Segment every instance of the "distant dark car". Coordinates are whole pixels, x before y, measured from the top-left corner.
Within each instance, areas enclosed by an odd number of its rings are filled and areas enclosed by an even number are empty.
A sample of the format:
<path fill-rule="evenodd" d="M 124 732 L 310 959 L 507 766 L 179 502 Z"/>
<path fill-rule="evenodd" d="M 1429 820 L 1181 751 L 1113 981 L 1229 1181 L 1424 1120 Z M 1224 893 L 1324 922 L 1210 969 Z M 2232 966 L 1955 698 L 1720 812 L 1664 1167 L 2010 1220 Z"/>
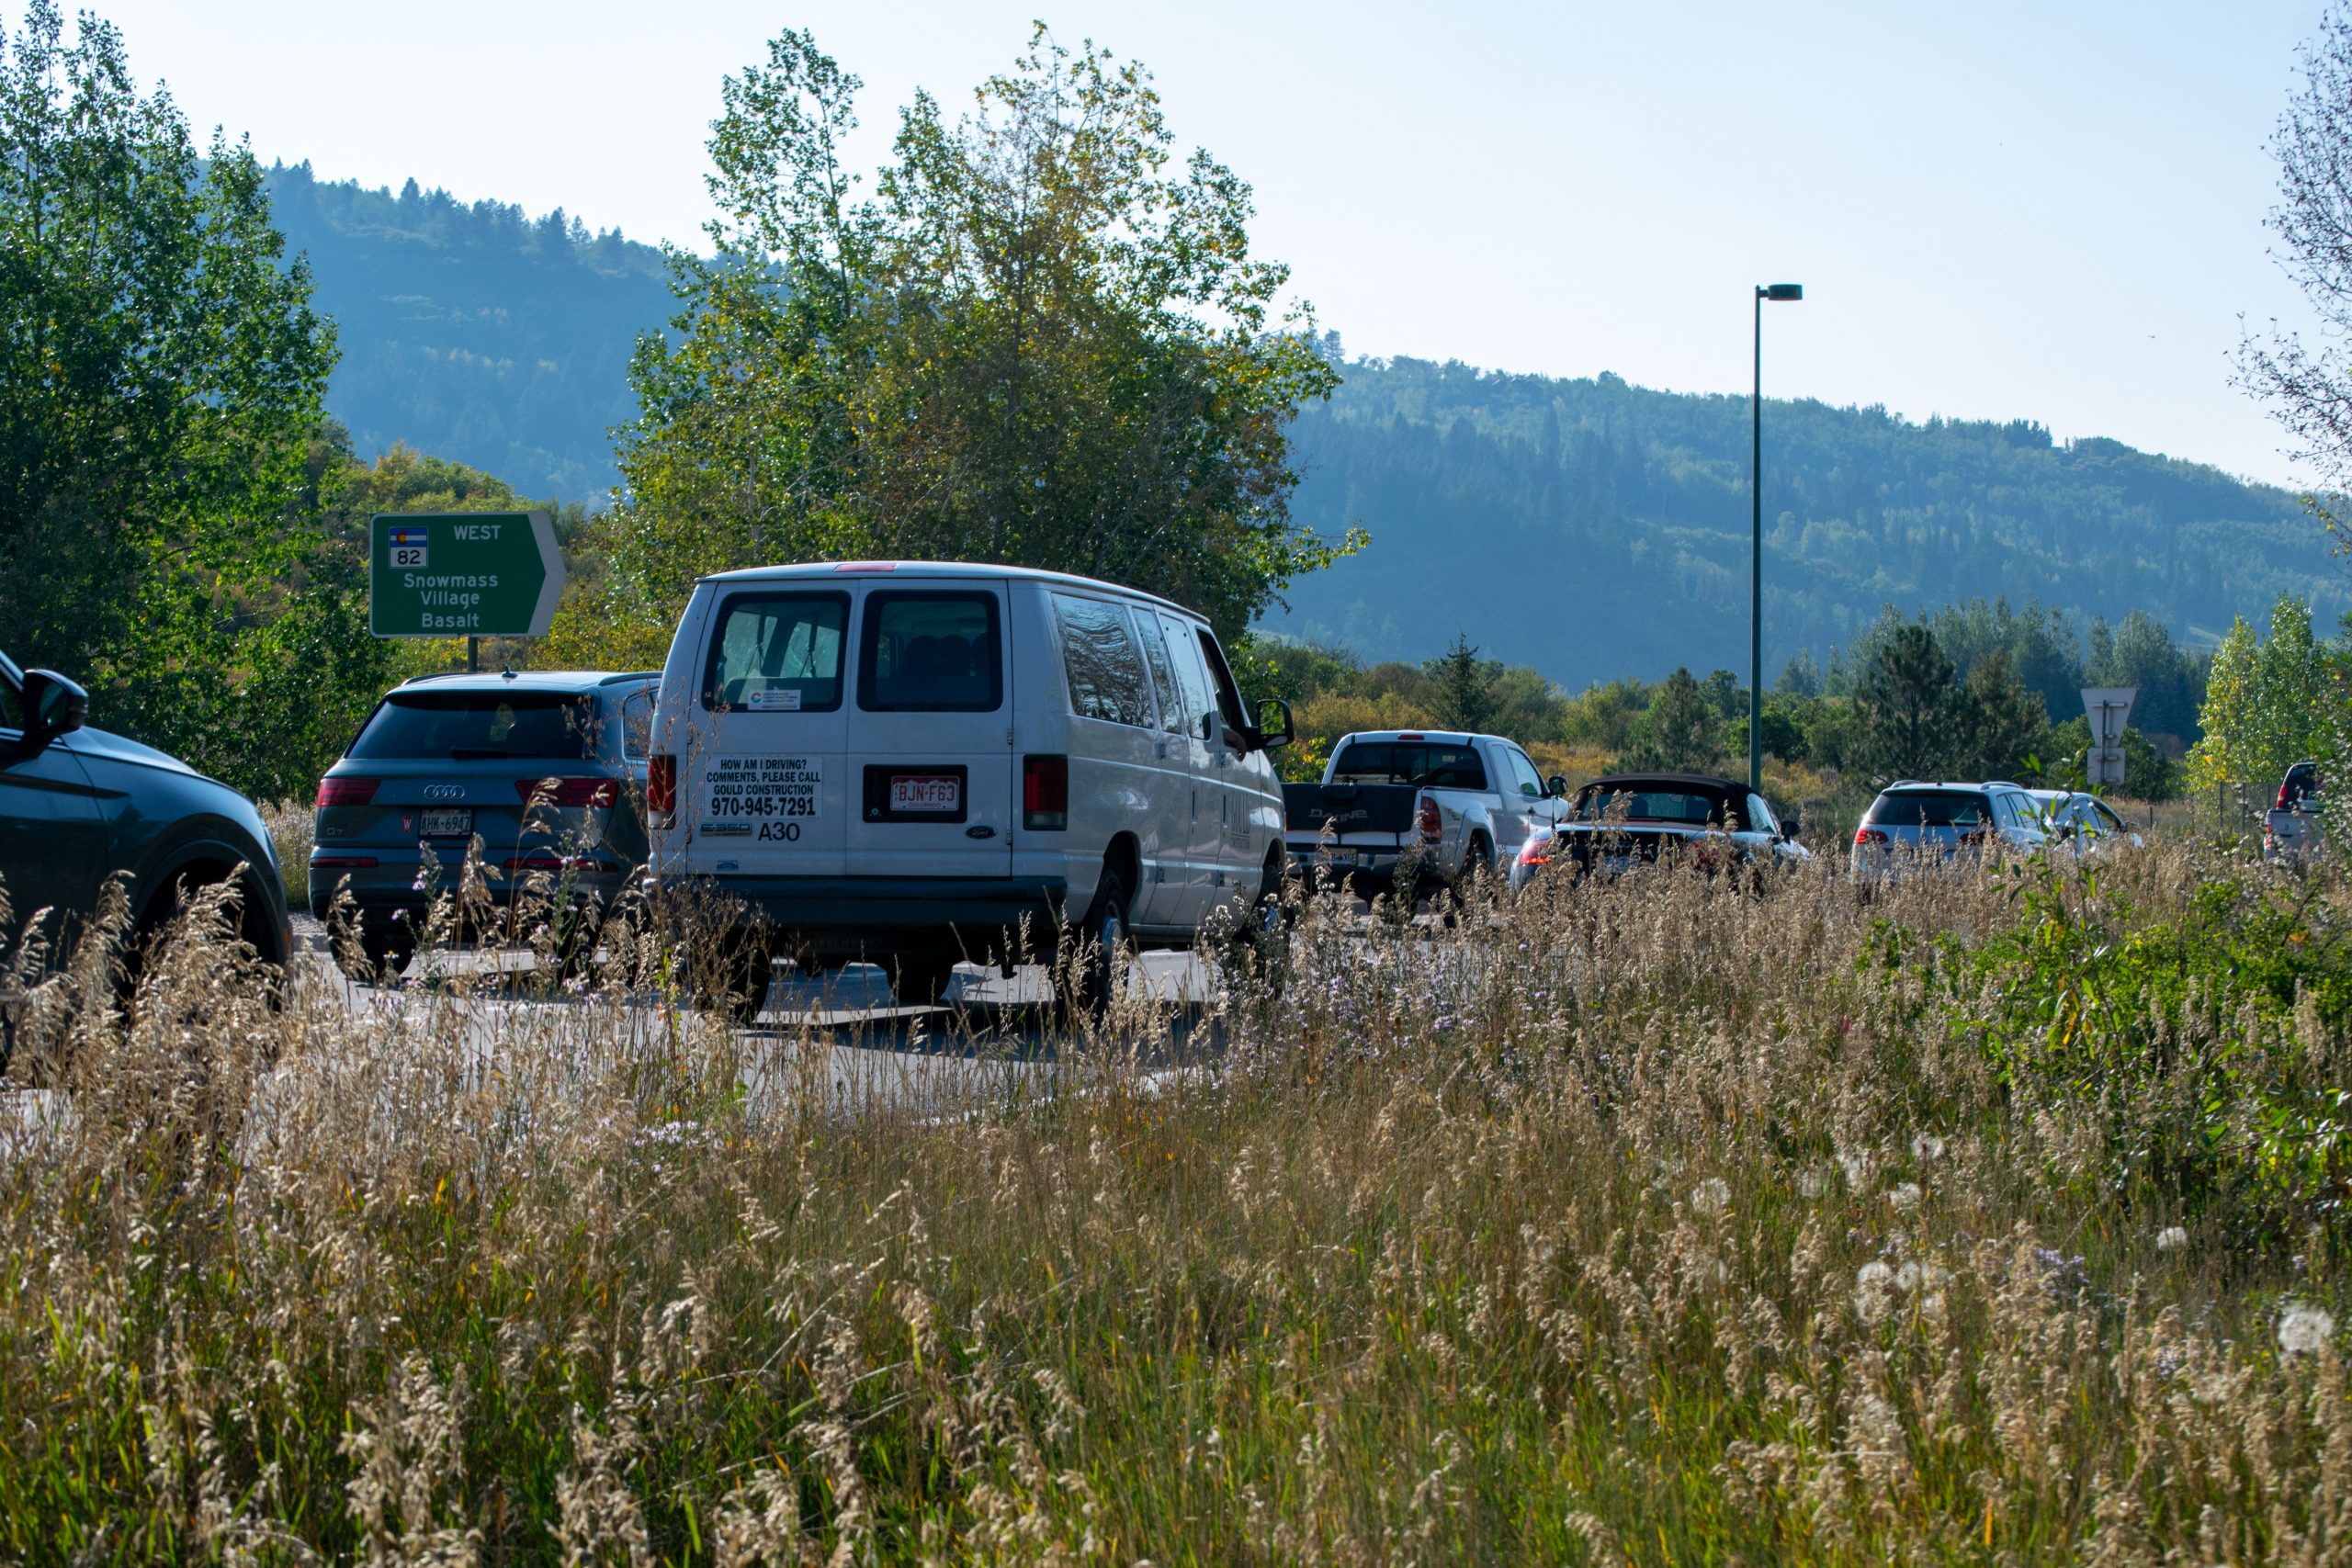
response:
<path fill-rule="evenodd" d="M 109 876 L 127 874 L 136 939 L 153 932 L 172 917 L 187 889 L 235 880 L 241 894 L 241 933 L 265 962 L 283 967 L 293 948 L 285 896 L 270 836 L 251 801 L 161 751 L 85 725 L 88 698 L 81 687 L 51 671 L 24 671 L 0 653 L 0 874 L 16 929 L 47 909 L 39 934 L 51 942 L 51 962 L 62 958 L 85 929 Z"/>
<path fill-rule="evenodd" d="M 1812 861 L 1792 827 L 1781 824 L 1769 804 L 1740 782 L 1721 776 L 1661 773 L 1611 775 L 1591 781 L 1579 789 L 1564 818 L 1554 828 L 1530 835 L 1512 869 L 1513 887 L 1523 887 L 1547 867 L 1566 861 L 1587 874 L 1619 875 L 1655 863 L 1667 852 L 1675 852 L 1687 863 L 1702 869 L 1725 870 L 1736 865 L 1804 863 Z"/>
<path fill-rule="evenodd" d="M 607 906 L 636 881 L 648 852 L 642 807 L 648 738 L 659 672 L 511 671 L 425 677 L 406 683 L 385 696 L 321 784 L 307 895 L 313 914 L 328 919 L 339 891 L 347 888 L 356 909 L 367 978 L 404 966 L 435 893 L 455 892 L 470 843 L 481 839 L 486 893 L 500 908 L 536 885 L 565 908 Z"/>

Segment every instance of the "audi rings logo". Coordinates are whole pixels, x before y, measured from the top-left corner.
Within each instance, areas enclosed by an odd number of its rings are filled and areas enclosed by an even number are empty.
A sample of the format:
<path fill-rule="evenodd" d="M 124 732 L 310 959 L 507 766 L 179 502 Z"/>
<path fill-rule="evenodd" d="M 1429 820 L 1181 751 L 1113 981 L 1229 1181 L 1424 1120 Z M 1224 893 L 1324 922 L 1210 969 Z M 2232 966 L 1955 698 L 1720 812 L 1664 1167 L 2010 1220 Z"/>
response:
<path fill-rule="evenodd" d="M 465 787 L 458 784 L 432 784 L 424 787 L 423 793 L 425 799 L 435 801 L 453 801 L 465 799 Z"/>

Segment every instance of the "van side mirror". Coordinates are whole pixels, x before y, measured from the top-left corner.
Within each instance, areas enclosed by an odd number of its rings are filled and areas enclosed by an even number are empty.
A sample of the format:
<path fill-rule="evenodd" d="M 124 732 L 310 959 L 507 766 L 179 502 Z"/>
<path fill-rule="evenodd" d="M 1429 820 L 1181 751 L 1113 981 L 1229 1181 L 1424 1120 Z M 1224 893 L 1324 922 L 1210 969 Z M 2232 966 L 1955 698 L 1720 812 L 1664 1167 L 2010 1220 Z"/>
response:
<path fill-rule="evenodd" d="M 1205 742 L 1214 743 L 1219 739 L 1221 731 L 1221 719 L 1218 714 L 1211 712 L 1201 715 L 1196 728 L 1200 739 Z"/>
<path fill-rule="evenodd" d="M 88 694 L 78 683 L 52 671 L 36 669 L 26 673 L 22 692 L 26 718 L 26 742 L 44 747 L 50 740 L 83 728 L 87 716 Z"/>
<path fill-rule="evenodd" d="M 1256 739 L 1259 749 L 1270 751 L 1287 747 L 1295 739 L 1295 726 L 1290 705 L 1281 698 L 1263 698 L 1257 704 L 1258 729 Z"/>
<path fill-rule="evenodd" d="M 1567 782 L 1563 774 L 1553 774 L 1546 783 L 1549 795 L 1556 798 L 1565 798 L 1569 793 Z"/>

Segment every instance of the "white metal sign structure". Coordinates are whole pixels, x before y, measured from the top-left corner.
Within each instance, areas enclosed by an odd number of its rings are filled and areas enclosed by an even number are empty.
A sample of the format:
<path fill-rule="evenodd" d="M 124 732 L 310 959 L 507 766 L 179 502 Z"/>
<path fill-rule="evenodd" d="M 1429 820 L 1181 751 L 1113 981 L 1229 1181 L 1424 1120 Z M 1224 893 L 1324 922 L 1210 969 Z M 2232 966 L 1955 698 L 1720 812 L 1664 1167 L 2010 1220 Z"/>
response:
<path fill-rule="evenodd" d="M 2081 692 L 2090 732 L 2090 745 L 2086 763 L 2088 781 L 2093 785 L 2121 786 L 2125 781 L 2123 734 L 2137 692 L 2137 687 L 2084 688 Z"/>

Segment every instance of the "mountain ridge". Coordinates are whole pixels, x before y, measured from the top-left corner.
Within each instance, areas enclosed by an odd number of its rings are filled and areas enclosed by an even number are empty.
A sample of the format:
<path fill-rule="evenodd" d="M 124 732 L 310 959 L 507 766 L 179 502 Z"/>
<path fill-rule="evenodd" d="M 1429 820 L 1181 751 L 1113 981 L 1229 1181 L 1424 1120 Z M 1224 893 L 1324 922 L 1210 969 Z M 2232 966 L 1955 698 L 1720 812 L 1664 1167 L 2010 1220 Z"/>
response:
<path fill-rule="evenodd" d="M 1361 522 L 1374 539 L 1366 552 L 1299 581 L 1262 623 L 1272 632 L 1345 644 L 1369 658 L 1427 658 L 1462 632 L 1492 657 L 1532 664 L 1561 683 L 1747 665 L 1747 397 L 1655 390 L 1617 377 L 1555 378 L 1408 358 L 1344 360 L 1336 333 L 1324 340 L 1345 377 L 1331 402 L 1303 410 L 1295 426 L 1296 519 L 1332 537 Z M 2318 531 L 2287 491 L 2098 436 L 2059 444 L 2035 421 L 1907 421 L 1883 409 L 1768 399 L 1765 408 L 1767 666 L 1848 644 L 1890 603 L 1908 611 L 1977 597 L 2041 604 L 2085 621 L 2143 607 L 2184 638 L 2208 644 L 2239 614 L 2259 622 L 2280 591 L 2311 598 L 2323 625 L 2352 606 Z M 525 494 L 597 504 L 615 481 L 610 432 L 635 415 L 626 368 L 639 334 L 663 330 L 676 309 L 662 250 L 566 219 L 408 185 L 400 192 L 324 181 L 303 164 L 268 171 L 271 197 L 289 249 L 310 256 L 318 308 L 336 319 L 343 353 L 328 400 L 364 454 L 401 442 L 496 473 Z"/>

